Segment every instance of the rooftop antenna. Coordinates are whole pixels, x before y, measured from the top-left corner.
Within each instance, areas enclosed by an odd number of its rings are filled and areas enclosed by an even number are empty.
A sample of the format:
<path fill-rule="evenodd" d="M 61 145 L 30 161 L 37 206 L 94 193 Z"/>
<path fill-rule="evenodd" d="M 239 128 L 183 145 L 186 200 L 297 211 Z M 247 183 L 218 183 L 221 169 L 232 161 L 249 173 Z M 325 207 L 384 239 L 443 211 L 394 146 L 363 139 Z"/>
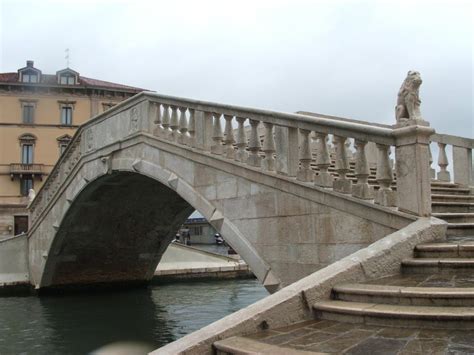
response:
<path fill-rule="evenodd" d="M 67 68 L 69 68 L 70 62 L 70 52 L 69 48 L 66 48 L 65 53 L 66 53 L 65 57 L 67 66 Z"/>

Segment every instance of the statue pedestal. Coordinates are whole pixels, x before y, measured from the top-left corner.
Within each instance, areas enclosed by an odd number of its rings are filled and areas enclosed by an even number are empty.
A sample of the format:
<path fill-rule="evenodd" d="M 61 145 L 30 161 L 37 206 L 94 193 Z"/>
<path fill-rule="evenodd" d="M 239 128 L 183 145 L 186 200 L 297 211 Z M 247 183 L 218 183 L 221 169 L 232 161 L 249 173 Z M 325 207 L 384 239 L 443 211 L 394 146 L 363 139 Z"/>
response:
<path fill-rule="evenodd" d="M 400 118 L 396 124 L 392 126 L 395 128 L 399 128 L 409 126 L 415 126 L 415 125 L 428 127 L 430 126 L 429 122 L 422 119 L 414 119 L 404 118 Z"/>

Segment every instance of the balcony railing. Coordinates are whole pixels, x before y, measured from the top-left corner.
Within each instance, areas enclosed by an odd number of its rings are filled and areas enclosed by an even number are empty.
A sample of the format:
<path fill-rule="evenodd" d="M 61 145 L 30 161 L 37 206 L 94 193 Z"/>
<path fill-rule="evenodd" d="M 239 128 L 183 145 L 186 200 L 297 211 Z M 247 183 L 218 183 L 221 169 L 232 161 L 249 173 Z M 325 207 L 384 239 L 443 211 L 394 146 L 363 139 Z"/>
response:
<path fill-rule="evenodd" d="M 15 176 L 19 176 L 20 178 L 24 175 L 32 175 L 32 177 L 38 176 L 41 180 L 43 178 L 42 177 L 45 173 L 43 169 L 44 164 L 29 164 L 15 163 L 11 163 L 10 166 L 10 175 L 12 180 L 13 180 Z"/>

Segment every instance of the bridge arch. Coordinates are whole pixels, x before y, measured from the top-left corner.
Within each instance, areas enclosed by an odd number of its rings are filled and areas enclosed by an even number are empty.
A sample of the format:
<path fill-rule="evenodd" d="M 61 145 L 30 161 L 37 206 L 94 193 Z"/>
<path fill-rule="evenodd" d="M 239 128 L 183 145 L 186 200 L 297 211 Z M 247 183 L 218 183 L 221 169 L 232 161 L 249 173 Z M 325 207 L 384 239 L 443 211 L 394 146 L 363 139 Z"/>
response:
<path fill-rule="evenodd" d="M 378 144 L 388 152 L 388 147 L 398 142 L 389 128 L 377 128 L 322 118 L 313 119 L 305 116 L 250 109 L 163 96 L 148 93 L 137 96 L 96 117 L 81 127 L 30 205 L 31 226 L 28 236 L 29 281 L 38 288 L 55 286 L 58 264 L 73 262 L 78 255 L 70 253 L 63 242 L 69 215 L 79 206 L 87 206 L 88 186 L 121 176 L 144 175 L 174 192 L 176 201 L 183 201 L 197 210 L 221 233 L 250 266 L 260 281 L 271 291 L 285 286 L 411 223 L 416 217 L 386 206 L 394 192 L 389 188 L 382 190 L 380 204 L 376 204 L 364 194 L 369 186 L 363 179 L 358 180 L 353 194 L 345 193 L 351 183 L 347 177 L 334 180 L 327 170 L 315 176 L 310 165 L 310 132 L 318 133 L 320 148 L 328 156 L 327 134 L 344 138 L 337 140 L 340 147 L 345 147 L 344 136 Z M 136 258 L 159 260 L 159 255 L 137 251 Z M 261 152 L 258 125 L 263 122 L 265 128 L 264 145 Z M 397 191 L 403 190 L 400 186 L 413 178 L 398 174 Z M 404 195 L 403 207 L 411 211 L 415 201 Z M 233 119 L 238 122 L 236 150 L 233 144 Z M 249 140 L 243 123 L 249 119 L 251 132 Z M 354 165 L 361 167 L 366 160 L 362 153 Z M 337 149 L 335 154 L 349 161 L 342 149 Z M 379 155 L 388 167 L 388 155 Z M 224 118 L 226 126 L 224 138 L 221 123 Z M 130 178 L 137 187 L 143 181 Z"/>
<path fill-rule="evenodd" d="M 142 283 L 151 279 L 163 254 L 179 227 L 194 209 L 202 213 L 214 227 L 224 235 L 226 239 L 248 263 L 259 279 L 268 289 L 273 290 L 278 287 L 278 282 L 271 272 L 269 267 L 252 246 L 232 223 L 201 194 L 185 181 L 153 161 L 125 157 L 128 151 L 124 149 L 118 155 L 100 156 L 85 163 L 75 175 L 81 178 L 79 183 L 72 184 L 63 193 L 67 207 L 63 213 L 52 210 L 52 215 L 57 215 L 57 221 L 53 223 L 54 237 L 51 241 L 38 287 L 60 287 L 86 284 L 109 283 Z"/>

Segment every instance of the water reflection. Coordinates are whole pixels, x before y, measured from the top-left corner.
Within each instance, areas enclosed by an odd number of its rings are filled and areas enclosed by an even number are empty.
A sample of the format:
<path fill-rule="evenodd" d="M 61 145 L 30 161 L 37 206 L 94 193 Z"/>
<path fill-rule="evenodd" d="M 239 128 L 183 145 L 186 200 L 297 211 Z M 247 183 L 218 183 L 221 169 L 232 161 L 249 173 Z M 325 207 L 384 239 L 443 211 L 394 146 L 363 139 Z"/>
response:
<path fill-rule="evenodd" d="M 0 354 L 84 354 L 111 342 L 127 340 L 145 342 L 156 348 L 202 327 L 266 296 L 268 292 L 255 280 L 228 280 L 230 281 L 197 282 L 157 285 L 150 288 L 100 293 L 36 297 L 16 297 L 0 298 Z"/>

